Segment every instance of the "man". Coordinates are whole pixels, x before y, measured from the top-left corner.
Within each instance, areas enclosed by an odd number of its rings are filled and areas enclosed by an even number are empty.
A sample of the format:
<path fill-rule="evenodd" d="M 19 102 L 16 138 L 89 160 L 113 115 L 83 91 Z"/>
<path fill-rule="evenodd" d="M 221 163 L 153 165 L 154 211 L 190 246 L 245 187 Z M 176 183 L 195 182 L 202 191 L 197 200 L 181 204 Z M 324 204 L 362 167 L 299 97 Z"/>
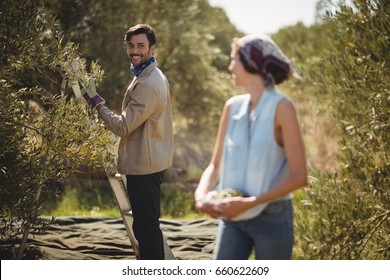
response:
<path fill-rule="evenodd" d="M 162 232 L 159 225 L 160 210 L 160 188 L 164 171 L 171 166 L 173 157 L 173 129 L 169 82 L 157 65 L 154 55 L 156 44 L 156 37 L 153 28 L 145 24 L 139 24 L 130 28 L 125 35 L 125 42 L 127 46 L 127 53 L 131 63 L 131 69 L 134 74 L 134 78 L 126 91 L 122 104 L 122 113 L 117 115 L 104 106 L 105 100 L 97 94 L 93 83 L 86 89 L 87 93 L 83 95 L 92 107 L 97 109 L 100 116 L 111 131 L 121 137 L 118 150 L 118 172 L 126 175 L 128 193 L 134 218 L 133 229 L 139 243 L 140 253 L 140 259 L 164 259 L 164 249 Z"/>

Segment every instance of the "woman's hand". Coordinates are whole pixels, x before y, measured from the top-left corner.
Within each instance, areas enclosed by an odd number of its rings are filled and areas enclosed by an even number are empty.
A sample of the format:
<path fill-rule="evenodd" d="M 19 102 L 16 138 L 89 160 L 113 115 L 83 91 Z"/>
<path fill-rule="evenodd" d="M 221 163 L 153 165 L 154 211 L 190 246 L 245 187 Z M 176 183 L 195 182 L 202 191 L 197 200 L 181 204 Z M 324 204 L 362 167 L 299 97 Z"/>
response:
<path fill-rule="evenodd" d="M 226 220 L 230 220 L 237 216 L 243 212 L 255 206 L 255 203 L 256 197 L 229 197 L 231 198 L 226 198 L 215 203 L 213 211 L 218 217 Z"/>
<path fill-rule="evenodd" d="M 200 210 L 200 211 L 209 215 L 213 218 L 214 218 L 218 219 L 219 217 L 218 212 L 214 209 L 216 208 L 216 204 L 215 202 L 207 201 L 203 199 L 204 200 L 197 200 L 196 203 L 196 208 Z"/>

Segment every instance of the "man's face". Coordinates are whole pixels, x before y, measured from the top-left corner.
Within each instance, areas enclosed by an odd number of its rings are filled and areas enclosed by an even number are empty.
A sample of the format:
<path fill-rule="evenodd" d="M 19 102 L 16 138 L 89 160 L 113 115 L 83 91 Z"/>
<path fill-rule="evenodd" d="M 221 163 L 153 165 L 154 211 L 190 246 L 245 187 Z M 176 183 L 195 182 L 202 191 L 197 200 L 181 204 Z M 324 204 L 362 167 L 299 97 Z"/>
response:
<path fill-rule="evenodd" d="M 135 66 L 141 65 L 143 63 L 152 56 L 154 55 L 154 53 L 155 45 L 154 45 L 150 47 L 146 34 L 139 34 L 137 35 L 133 35 L 131 39 L 129 40 L 127 48 L 127 53 L 131 62 Z"/>

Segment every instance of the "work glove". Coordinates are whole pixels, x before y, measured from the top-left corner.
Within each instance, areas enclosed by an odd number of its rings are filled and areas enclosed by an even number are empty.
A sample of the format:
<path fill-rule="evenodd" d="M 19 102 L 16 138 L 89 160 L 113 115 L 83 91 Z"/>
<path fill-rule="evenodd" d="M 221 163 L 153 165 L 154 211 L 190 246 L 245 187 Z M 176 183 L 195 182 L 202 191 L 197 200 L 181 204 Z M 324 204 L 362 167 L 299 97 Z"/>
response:
<path fill-rule="evenodd" d="M 89 84 L 87 88 L 80 80 L 79 83 L 81 90 L 81 92 L 83 97 L 88 103 L 91 107 L 93 109 L 94 109 L 99 105 L 103 105 L 105 104 L 105 100 L 96 92 L 96 89 L 95 80 L 91 79 L 90 81 L 89 79 Z"/>
<path fill-rule="evenodd" d="M 72 89 L 76 98 L 76 99 L 81 98 L 82 95 L 81 94 L 80 86 L 78 82 L 78 79 L 74 78 L 72 78 L 71 80 L 70 78 L 70 82 L 69 80 Z"/>

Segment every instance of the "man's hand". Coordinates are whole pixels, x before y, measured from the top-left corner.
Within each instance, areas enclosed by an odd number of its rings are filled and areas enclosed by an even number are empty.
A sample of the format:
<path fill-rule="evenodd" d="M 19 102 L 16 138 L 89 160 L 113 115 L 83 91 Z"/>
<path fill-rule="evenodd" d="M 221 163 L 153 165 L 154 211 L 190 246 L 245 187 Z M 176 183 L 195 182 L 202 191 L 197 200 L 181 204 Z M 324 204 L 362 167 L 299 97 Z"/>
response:
<path fill-rule="evenodd" d="M 79 83 L 81 90 L 82 95 L 84 98 L 93 109 L 97 108 L 99 105 L 103 105 L 105 104 L 105 100 L 96 92 L 96 89 L 95 80 L 91 79 L 90 81 L 89 79 L 89 83 L 88 87 L 85 87 L 85 86 L 80 80 Z"/>

